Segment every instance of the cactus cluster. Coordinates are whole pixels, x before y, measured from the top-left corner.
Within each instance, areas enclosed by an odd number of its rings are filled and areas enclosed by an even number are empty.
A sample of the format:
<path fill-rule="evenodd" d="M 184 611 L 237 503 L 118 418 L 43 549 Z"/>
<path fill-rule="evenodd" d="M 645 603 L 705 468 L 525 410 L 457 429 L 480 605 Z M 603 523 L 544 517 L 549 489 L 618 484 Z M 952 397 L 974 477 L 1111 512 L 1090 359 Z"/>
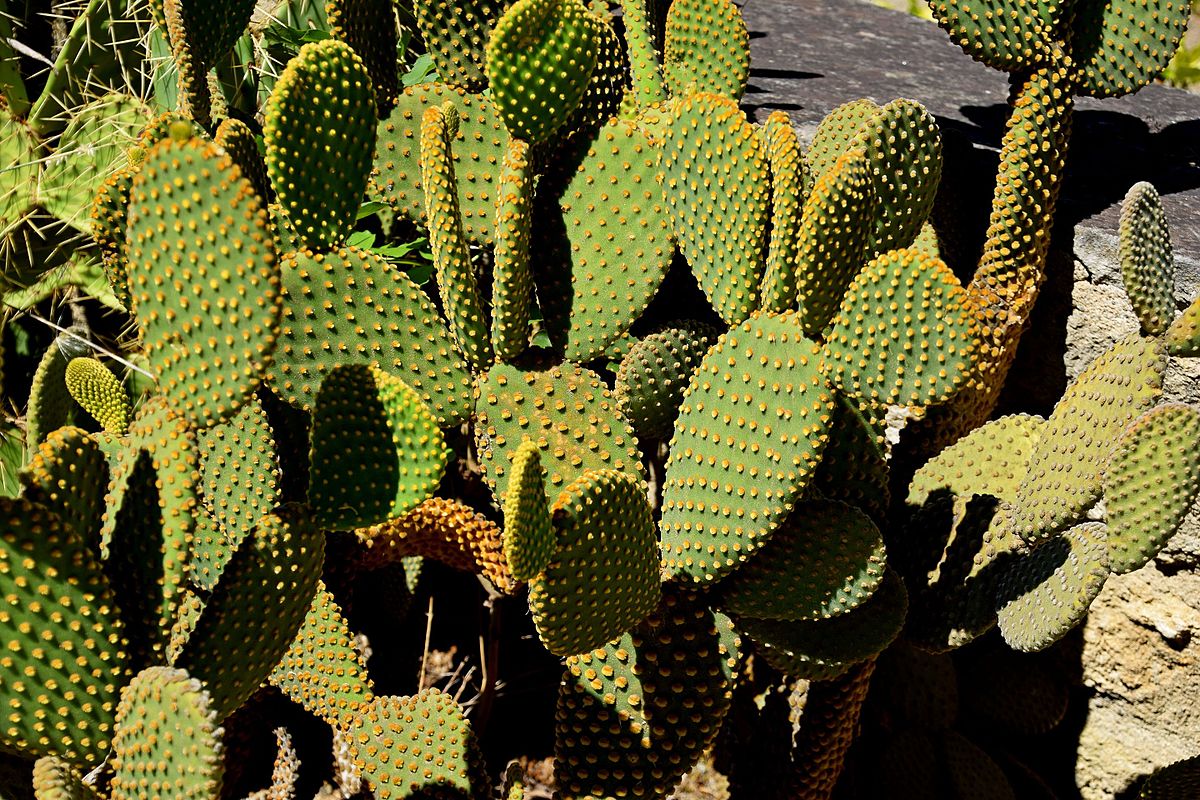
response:
<path fill-rule="evenodd" d="M 1138 3 L 932 3 L 936 18 L 974 56 L 1015 76 L 987 246 L 975 277 L 965 286 L 939 255 L 945 219 L 935 208 L 943 161 L 937 122 L 917 101 L 852 101 L 832 111 L 805 148 L 784 111 L 754 124 L 739 106 L 749 80 L 749 31 L 731 0 L 621 1 L 619 15 L 604 0 L 418 1 L 411 15 L 387 2 L 335 0 L 308 16 L 309 32 L 277 75 L 258 68 L 262 42 L 247 0 L 152 0 L 145 15 L 112 0 L 92 0 L 61 52 L 98 51 L 94 76 L 61 59 L 37 102 L 20 102 L 25 85 L 4 86 L 0 212 L 5 260 L 0 288 L 35 283 L 63 252 L 104 276 L 105 320 L 79 319 L 40 355 L 4 465 L 19 477 L 0 489 L 0 691 L 0 747 L 36 798 L 284 798 L 322 781 L 321 797 L 491 797 L 488 715 L 512 680 L 498 649 L 532 638 L 552 670 L 554 781 L 558 798 L 665 797 L 706 753 L 736 753 L 739 714 L 778 716 L 780 697 L 745 703 L 765 682 L 809 681 L 800 733 L 773 740 L 774 773 L 794 797 L 828 797 L 838 779 L 879 657 L 899 671 L 998 627 L 1015 650 L 1045 649 L 1078 622 L 1110 573 L 1140 568 L 1164 545 L 1200 490 L 1200 410 L 1159 402 L 1167 356 L 1200 353 L 1200 303 L 1175 317 L 1169 232 L 1152 187 L 1134 187 L 1121 222 L 1123 276 L 1143 328 L 1103 354 L 1071 385 L 1051 416 L 987 419 L 1039 286 L 1075 95 L 1127 94 L 1154 74 L 1179 38 L 1178 8 L 1152 16 Z M 422 575 L 473 587 L 424 560 L 478 576 L 490 622 L 478 638 L 483 685 L 474 703 L 429 684 L 426 667 L 414 683 L 383 652 L 397 636 L 361 637 L 379 615 L 403 613 L 415 590 L 441 596 Z M 892 741 L 884 766 L 913 761 L 965 781 L 992 762 L 948 723 Z M 247 787 L 247 730 L 285 697 L 293 730 L 271 720 L 258 788 Z M 893 420 L 914 417 L 912 452 L 941 450 L 910 477 L 892 466 Z M 151 81 L 91 99 L 129 61 Z M 309 731 L 333 741 L 333 770 L 308 764 Z M 902 701 L 908 715 L 953 719 L 936 697 Z M 95 43 L 93 29 L 124 26 L 147 38 Z M 438 79 L 403 68 L 418 47 Z M 527 777 L 508 769 L 505 796 L 520 797 Z M 171 72 L 138 48 L 158 40 Z M 664 315 L 667 292 L 696 300 Z"/>

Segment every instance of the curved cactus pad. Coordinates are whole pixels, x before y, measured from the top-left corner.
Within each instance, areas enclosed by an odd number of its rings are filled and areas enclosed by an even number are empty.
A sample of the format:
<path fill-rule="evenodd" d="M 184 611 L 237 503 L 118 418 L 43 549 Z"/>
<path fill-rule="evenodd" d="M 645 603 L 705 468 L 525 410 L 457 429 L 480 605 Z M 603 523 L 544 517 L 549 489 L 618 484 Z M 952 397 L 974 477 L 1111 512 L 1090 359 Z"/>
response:
<path fill-rule="evenodd" d="M 1159 336 L 1167 331 L 1175 315 L 1174 292 L 1175 267 L 1169 230 L 1159 195 L 1153 186 L 1146 182 L 1139 182 L 1130 188 L 1123 202 L 1121 211 L 1119 249 L 1122 278 L 1125 290 L 1137 315 L 1144 333 L 1151 336 Z"/>
<path fill-rule="evenodd" d="M 1191 5 L 1185 0 L 1111 0 L 1101 4 L 1072 4 L 1073 19 L 1072 56 L 1080 66 L 1079 93 L 1095 97 L 1110 97 L 1128 94 L 1148 84 L 1162 72 L 1176 51 L 1190 19 Z"/>
<path fill-rule="evenodd" d="M 722 607 L 737 615 L 792 621 L 828 619 L 851 611 L 870 598 L 882 582 L 887 564 L 883 538 L 875 524 L 861 510 L 837 501 L 814 500 L 799 503 L 763 548 L 722 583 L 723 591 Z"/>
<path fill-rule="evenodd" d="M 663 142 L 662 167 L 664 175 L 664 194 L 671 208 L 676 239 L 697 280 L 718 314 L 730 325 L 744 321 L 759 304 L 759 293 L 765 269 L 770 180 L 765 148 L 735 101 L 713 94 L 697 94 L 678 102 L 670 115 Z"/>
<path fill-rule="evenodd" d="M 101 800 L 101 797 L 92 786 L 85 784 L 79 772 L 63 761 L 55 757 L 44 757 L 37 760 L 33 769 L 33 788 L 35 800 Z"/>
<path fill-rule="evenodd" d="M 457 0 L 453 2 L 433 1 L 414 4 L 413 12 L 421 38 L 428 49 L 440 80 L 475 92 L 483 89 L 486 83 L 484 71 L 487 43 L 493 28 L 514 0 Z"/>
<path fill-rule="evenodd" d="M 838 500 L 858 508 L 879 525 L 884 525 L 890 504 L 890 476 L 888 459 L 878 441 L 874 429 L 864 416 L 846 398 L 839 398 L 830 431 L 829 441 L 811 485 L 817 496 L 830 500 Z"/>
<path fill-rule="evenodd" d="M 786 112 L 774 111 L 757 131 L 764 145 L 770 167 L 772 192 L 771 228 L 766 268 L 761 289 L 761 303 L 764 310 L 779 313 L 792 309 L 795 305 L 798 273 L 797 254 L 802 213 L 812 182 L 797 135 Z"/>
<path fill-rule="evenodd" d="M 360 713 L 362 706 L 372 700 L 372 683 L 367 673 L 366 661 L 354 642 L 348 624 L 334 598 L 319 582 L 316 595 L 294 640 L 268 678 L 269 682 L 302 707 L 334 727 L 347 727 L 352 724 L 352 716 Z"/>
<path fill-rule="evenodd" d="M 1189 357 L 1200 355 L 1200 297 L 1197 297 L 1174 321 L 1169 328 L 1164 339 L 1166 345 L 1170 354 L 1174 356 Z"/>
<path fill-rule="evenodd" d="M 1004 639 L 1012 648 L 1025 652 L 1039 651 L 1059 640 L 1082 619 L 1108 578 L 1106 525 L 1096 522 L 1086 522 L 1071 528 L 1027 553 L 1020 554 L 1008 563 L 998 581 L 996 602 L 999 627 Z"/>
<path fill-rule="evenodd" d="M 695 372 L 718 335 L 718 330 L 704 323 L 685 320 L 648 335 L 635 343 L 621 361 L 614 386 L 619 408 L 640 436 L 650 439 L 665 440 L 670 438 L 686 390 Z"/>
<path fill-rule="evenodd" d="M 1013 530 L 1027 541 L 1042 541 L 1078 519 L 1102 494 L 1102 476 L 1122 430 L 1160 397 L 1166 361 L 1161 343 L 1133 334 L 1121 340 L 1094 361 L 1069 385 L 1048 419 L 1031 458 L 1031 469 L 1020 484 L 1013 521 Z"/>
<path fill-rule="evenodd" d="M 21 472 L 20 479 L 26 498 L 40 505 L 53 514 L 85 542 L 94 542 L 100 529 L 104 511 L 105 489 L 108 483 L 108 465 L 104 454 L 94 438 L 79 428 L 63 427 L 51 433 L 36 449 L 30 462 Z"/>
<path fill-rule="evenodd" d="M 473 370 L 484 371 L 494 360 L 489 333 L 489 326 L 480 295 L 475 268 L 457 204 L 456 181 L 450 147 L 459 122 L 457 108 L 448 101 L 443 106 L 427 109 L 422 119 L 420 145 L 421 182 L 424 189 L 429 238 L 437 283 L 451 331 Z"/>
<path fill-rule="evenodd" d="M 643 481 L 622 471 L 588 471 L 565 488 L 553 507 L 553 520 L 558 546 L 542 573 L 529 582 L 529 603 L 537 631 L 548 651 L 566 657 L 596 648 L 633 627 L 656 607 L 660 598 L 659 563 L 656 535 Z"/>
<path fill-rule="evenodd" d="M 175 663 L 204 682 L 218 720 L 223 720 L 252 694 L 283 656 L 299 630 L 316 591 L 324 559 L 325 534 L 315 527 L 301 506 L 284 506 L 262 518 L 252 535 L 245 540 L 226 570 Z"/>
<path fill-rule="evenodd" d="M 202 501 L 212 523 L 208 537 L 197 536 L 190 555 L 189 578 L 201 589 L 211 589 L 245 537 L 251 532 L 261 517 L 276 506 L 280 497 L 278 456 L 273 432 L 264 409 L 258 399 L 251 399 L 231 421 L 200 431 L 197 437 L 200 455 Z"/>
<path fill-rule="evenodd" d="M 795 313 L 780 315 L 757 315 L 724 335 L 708 353 L 693 378 L 676 421 L 663 497 L 661 527 L 663 558 L 668 569 L 697 581 L 710 581 L 732 570 L 762 545 L 789 512 L 813 474 L 827 441 L 835 401 L 818 368 L 819 347 L 803 336 Z"/>
<path fill-rule="evenodd" d="M 582 0 L 516 0 L 497 23 L 487 44 L 486 69 L 492 99 L 511 134 L 532 143 L 544 142 L 564 123 L 582 100 L 598 57 L 599 43 L 598 21 L 591 16 Z"/>
<path fill-rule="evenodd" d="M 534 304 L 534 286 L 530 262 L 530 242 L 535 176 L 531 163 L 529 144 L 513 138 L 504 154 L 503 167 L 498 180 L 495 216 L 495 237 L 492 300 L 491 343 L 498 360 L 507 361 L 515 358 L 528 348 L 531 329 L 531 311 Z"/>
<path fill-rule="evenodd" d="M 236 118 L 226 118 L 218 126 L 212 140 L 226 152 L 241 171 L 243 176 L 249 180 L 260 198 L 266 200 L 272 197 L 271 190 L 263 158 L 259 151 L 255 133 L 247 124 Z"/>
<path fill-rule="evenodd" d="M 451 144 L 460 211 L 466 236 L 475 244 L 492 243 L 498 180 L 501 173 L 503 160 L 510 138 L 492 102 L 487 96 L 470 94 L 457 87 L 434 83 L 410 87 L 400 96 L 392 113 L 378 125 L 371 194 L 419 225 L 425 225 L 425 201 L 420 171 L 420 126 L 425 111 L 451 101 L 459 111 L 459 129 Z"/>
<path fill-rule="evenodd" d="M 397 48 L 399 44 L 393 3 L 389 0 L 332 0 L 326 6 L 331 35 L 345 42 L 361 58 L 370 76 L 378 117 L 386 116 L 393 106 L 399 91 Z M 446 4 L 432 4 L 444 9 Z"/>
<path fill-rule="evenodd" d="M 749 33 L 739 8 L 729 0 L 673 0 L 665 20 L 664 75 L 667 87 L 673 96 L 680 97 L 700 92 L 708 92 L 739 100 L 745 92 L 750 72 Z"/>
<path fill-rule="evenodd" d="M 270 377 L 273 389 L 288 403 L 311 411 L 323 376 L 340 364 L 369 364 L 386 370 L 417 390 L 443 426 L 464 422 L 471 412 L 471 378 L 432 302 L 408 276 L 371 252 L 348 247 L 331 254 L 297 253 L 284 259 L 284 309 L 278 350 Z"/>
<path fill-rule="evenodd" d="M 321 250 L 337 247 L 353 225 L 370 172 L 375 136 L 375 116 L 371 80 L 361 60 L 348 45 L 334 38 L 305 44 L 281 74 L 265 106 L 263 126 L 267 171 L 273 188 L 290 225 L 306 248 Z"/>
<path fill-rule="evenodd" d="M 852 666 L 878 655 L 895 639 L 903 625 L 907 609 L 907 595 L 903 582 L 894 571 L 889 570 L 879 588 L 867 601 L 851 612 L 826 620 L 791 622 L 742 617 L 738 621 L 739 627 L 768 663 L 790 677 L 814 680 L 829 680 L 847 672 Z"/>
<path fill-rule="evenodd" d="M 402 381 L 379 369 L 361 365 L 342 365 L 331 370 L 322 381 L 312 419 L 309 499 L 317 524 L 330 529 L 348 529 L 376 524 L 402 515 L 433 494 L 440 481 L 450 455 L 437 422 L 416 392 Z"/>
<path fill-rule="evenodd" d="M 555 739 L 555 775 L 557 788 L 564 800 L 600 797 L 666 796 L 713 741 L 731 705 L 731 694 L 738 658 L 737 640 L 728 617 L 711 611 L 696 594 L 668 587 L 658 608 L 634 630 L 598 649 L 567 659 L 566 672 L 559 690 Z"/>
<path fill-rule="evenodd" d="M 445 792 L 451 797 L 487 797 L 488 788 L 474 734 L 462 710 L 450 696 L 436 689 L 428 689 L 411 697 L 377 697 L 361 710 L 349 735 L 354 761 L 376 797 L 381 799 L 440 796 Z"/>
<path fill-rule="evenodd" d="M 963 502 L 975 495 L 989 495 L 1010 503 L 1015 502 L 1020 485 L 1029 470 L 1032 454 L 1041 437 L 1045 421 L 1036 415 L 1006 415 L 973 431 L 920 467 L 911 480 L 907 501 L 909 505 L 924 505 L 930 496 L 940 490 L 947 490 Z"/>
<path fill-rule="evenodd" d="M 222 149 L 194 137 L 186 141 L 165 140 L 151 148 L 131 187 L 126 256 L 134 311 L 152 370 L 167 401 L 194 425 L 207 426 L 231 417 L 257 386 L 274 350 L 280 311 L 280 273 L 272 245 L 269 220 L 252 187 Z"/>
<path fill-rule="evenodd" d="M 531 440 L 525 440 L 520 446 L 512 463 L 512 469 L 503 506 L 504 517 L 503 550 L 514 580 L 528 581 L 543 571 L 553 558 L 558 542 L 551 520 L 550 510 L 545 491 L 545 471 L 542 467 L 538 445 Z"/>
<path fill-rule="evenodd" d="M 1143 783 L 1138 794 L 1138 800 L 1188 800 L 1200 792 L 1200 755 L 1190 758 L 1178 761 L 1154 771 Z"/>
<path fill-rule="evenodd" d="M 533 440 L 542 451 L 546 496 L 551 499 L 586 471 L 612 469 L 642 476 L 641 457 L 632 430 L 616 409 L 615 401 L 596 373 L 575 365 L 555 366 L 543 371 L 523 372 L 509 365 L 496 365 L 478 382 L 475 438 L 485 477 L 497 500 L 502 502 L 508 490 L 512 462 L 525 439 Z"/>
<path fill-rule="evenodd" d="M 860 132 L 880 113 L 880 106 L 868 99 L 863 98 L 846 103 L 834 109 L 823 118 L 814 134 L 812 142 L 806 154 L 806 161 L 813 180 L 818 180 L 830 170 L 851 148 L 851 144 L 858 140 Z"/>
<path fill-rule="evenodd" d="M 595 358 L 625 333 L 644 311 L 664 279 L 676 249 L 671 242 L 671 222 L 659 182 L 658 150 L 644 131 L 628 120 L 612 119 L 539 184 L 534 241 L 539 296 L 548 334 L 555 345 L 563 348 L 567 358 L 581 363 Z"/>
<path fill-rule="evenodd" d="M 0 702 L 7 711 L 0 725 L 0 743 L 30 756 L 55 756 L 72 765 L 95 765 L 104 760 L 109 746 L 119 689 L 128 678 L 123 630 L 109 585 L 92 555 L 92 547 L 48 511 L 24 498 L 0 498 L 0 619 L 6 620 L 0 634 Z"/>
<path fill-rule="evenodd" d="M 183 670 L 166 667 L 151 667 L 138 674 L 123 692 L 118 710 L 113 744 L 111 800 L 143 800 L 147 798 L 170 797 L 179 800 L 210 800 L 219 793 L 224 765 L 221 750 L 221 732 L 209 696 L 200 683 Z"/>
<path fill-rule="evenodd" d="M 363 548 L 359 555 L 359 567 L 373 569 L 400 562 L 411 556 L 428 557 L 453 567 L 483 575 L 502 591 L 512 591 L 512 577 L 502 551 L 501 532 L 496 524 L 459 501 L 435 497 L 427 500 L 403 516 L 375 526 L 359 529 L 355 533 Z"/>
<path fill-rule="evenodd" d="M 965 380 L 973 365 L 977 327 L 967 301 L 967 293 L 944 263 L 910 249 L 887 252 L 867 265 L 851 283 L 824 348 L 824 366 L 832 382 L 861 404 L 880 405 L 923 406 L 945 401 Z"/>
<path fill-rule="evenodd" d="M 1030 68 L 1047 54 L 1059 16 L 1061 0 L 937 0 L 930 4 L 936 21 L 949 33 L 953 41 L 975 59 L 996 69 L 1011 72 Z"/>
<path fill-rule="evenodd" d="M 125 434 L 130 416 L 130 406 L 128 397 L 120 382 L 107 366 L 92 357 L 77 357 L 68 362 L 64 375 L 66 386 L 71 395 L 84 410 L 101 424 L 105 431 L 118 435 Z"/>
<path fill-rule="evenodd" d="M 1115 573 L 1125 573 L 1141 567 L 1155 555 L 1179 527 L 1200 490 L 1200 411 L 1187 405 L 1172 404 L 1154 408 L 1133 422 L 1122 435 L 1104 477 L 1104 498 L 1108 527 L 1107 538 L 1109 567 Z"/>

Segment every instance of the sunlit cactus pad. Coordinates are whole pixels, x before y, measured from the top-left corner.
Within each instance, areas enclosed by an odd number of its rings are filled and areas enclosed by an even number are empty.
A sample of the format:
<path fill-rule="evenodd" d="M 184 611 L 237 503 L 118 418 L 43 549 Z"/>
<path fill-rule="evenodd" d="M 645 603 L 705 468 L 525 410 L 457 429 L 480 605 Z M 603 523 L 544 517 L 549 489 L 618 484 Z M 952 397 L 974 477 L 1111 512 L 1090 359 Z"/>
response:
<path fill-rule="evenodd" d="M 383 799 L 431 796 L 429 792 L 452 791 L 468 797 L 485 795 L 488 789 L 474 735 L 463 711 L 451 697 L 436 689 L 430 689 L 410 697 L 377 697 L 362 709 L 350 734 L 354 762 L 376 797 Z"/>
<path fill-rule="evenodd" d="M 119 689 L 129 679 L 124 634 L 110 587 L 88 544 L 45 509 L 23 498 L 0 500 L 0 617 L 6 623 L 0 635 L 4 656 L 0 661 L 0 698 L 8 712 L 0 726 L 0 741 L 7 748 L 38 756 L 54 755 L 75 766 L 97 765 L 108 755 Z M 89 699 L 78 703 L 80 693 Z"/>
<path fill-rule="evenodd" d="M 545 492 L 552 502 L 565 487 L 587 470 L 613 469 L 640 476 L 642 468 L 634 434 L 618 411 L 613 397 L 595 372 L 570 364 L 541 371 L 524 372 L 507 364 L 494 366 L 477 385 L 475 441 L 486 479 L 496 498 L 501 500 L 507 492 L 512 462 L 525 439 L 533 440 L 542 451 L 542 464 L 546 471 Z"/>
<path fill-rule="evenodd" d="M 306 44 L 281 75 L 264 110 L 264 137 L 267 173 L 290 225 L 306 248 L 327 249 L 338 246 L 354 221 L 369 173 L 375 134 L 374 100 L 370 77 L 360 58 L 347 44 L 335 39 Z"/>
<path fill-rule="evenodd" d="M 284 259 L 284 291 L 280 338 L 271 375 L 271 388 L 289 403 L 311 411 L 323 376 L 339 364 L 356 363 L 377 366 L 391 373 L 419 392 L 442 425 L 457 424 L 469 415 L 471 382 L 461 357 L 431 301 L 407 275 L 369 251 L 348 247 L 329 254 L 295 253 Z"/>
<path fill-rule="evenodd" d="M 641 480 L 626 473 L 611 470 L 586 472 L 564 489 L 552 508 L 557 547 L 551 559 L 542 572 L 530 582 L 529 603 L 541 641 L 551 653 L 562 656 L 578 654 L 600 646 L 637 624 L 657 606 L 660 596 L 658 549 L 653 521 Z"/>
<path fill-rule="evenodd" d="M 196 138 L 178 140 L 170 138 L 152 147 L 133 182 L 129 212 L 126 256 L 133 307 L 150 364 L 169 403 L 194 423 L 205 426 L 230 418 L 259 383 L 274 349 L 280 312 L 280 273 L 263 204 L 231 159 L 216 146 Z"/>
<path fill-rule="evenodd" d="M 169 796 L 181 800 L 209 800 L 219 791 L 224 765 L 221 750 L 221 733 L 208 693 L 200 682 L 183 670 L 164 667 L 151 667 L 138 674 L 125 689 L 117 712 L 112 763 L 113 777 L 110 788 L 112 800 L 142 800 L 146 798 Z"/>
<path fill-rule="evenodd" d="M 1170 234 L 1158 193 L 1150 183 L 1140 182 L 1131 187 L 1124 200 L 1121 208 L 1119 252 L 1123 285 L 1145 334 L 1159 337 L 1167 331 L 1175 316 L 1174 289 L 1175 267 Z"/>
<path fill-rule="evenodd" d="M 934 17 L 958 45 L 975 58 L 996 69 L 1012 71 L 1030 67 L 1045 55 L 1060 12 L 1061 0 L 1000 0 L 935 0 L 931 5 Z"/>
<path fill-rule="evenodd" d="M 665 24 L 664 75 L 668 88 L 674 96 L 682 96 L 698 92 L 710 92 L 738 100 L 746 90 L 750 69 L 749 34 L 740 10 L 731 0 L 676 0 L 670 4 Z"/>
<path fill-rule="evenodd" d="M 555 739 L 555 778 L 563 798 L 615 797 L 632 785 L 644 788 L 648 797 L 666 795 L 715 737 L 730 706 L 730 697 L 739 657 L 739 642 L 728 617 L 710 610 L 697 595 L 668 586 L 659 607 L 636 629 L 603 647 L 567 660 L 567 669 L 558 696 Z"/>
<path fill-rule="evenodd" d="M 557 536 L 551 523 L 550 508 L 544 487 L 545 471 L 541 465 L 540 450 L 534 441 L 526 440 L 521 444 L 513 461 L 510 477 L 503 504 L 504 518 L 503 550 L 514 579 L 521 581 L 530 580 L 542 572 L 553 558 L 557 544 Z"/>
<path fill-rule="evenodd" d="M 1200 490 L 1200 412 L 1190 406 L 1170 404 L 1155 408 L 1135 420 L 1121 436 L 1104 477 L 1104 500 L 1108 526 L 1107 538 L 1109 568 L 1119 574 L 1139 568 L 1156 554 L 1179 527 Z"/>
<path fill-rule="evenodd" d="M 795 314 L 780 316 L 758 315 L 726 333 L 704 358 L 685 396 L 675 426 L 663 497 L 661 532 L 664 563 L 671 571 L 705 583 L 727 573 L 763 545 L 778 523 L 788 514 L 816 468 L 825 445 L 835 401 L 819 370 L 819 346 L 804 337 Z"/>

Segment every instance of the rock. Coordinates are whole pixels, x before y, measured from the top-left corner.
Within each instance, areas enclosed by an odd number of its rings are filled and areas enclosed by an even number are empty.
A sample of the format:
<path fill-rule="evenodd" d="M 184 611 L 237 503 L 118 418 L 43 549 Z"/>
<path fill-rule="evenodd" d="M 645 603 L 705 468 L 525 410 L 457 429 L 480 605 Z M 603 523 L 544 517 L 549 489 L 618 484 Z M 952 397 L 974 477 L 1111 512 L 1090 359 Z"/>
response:
<path fill-rule="evenodd" d="M 1118 205 L 1132 183 L 1147 179 L 1159 189 L 1171 227 L 1177 266 L 1177 302 L 1182 309 L 1200 289 L 1200 96 L 1153 85 L 1130 97 L 1112 100 L 1080 98 L 1045 286 L 1002 400 L 1002 410 L 1048 414 L 1067 382 L 1115 340 L 1138 325 L 1121 285 L 1117 252 Z M 752 70 L 744 107 L 760 121 L 776 108 L 788 111 L 803 140 L 809 139 L 821 117 L 840 104 L 864 96 L 882 104 L 899 96 L 919 100 L 937 117 L 943 132 L 946 165 L 943 180 L 967 231 L 966 242 L 946 260 L 964 277 L 971 273 L 986 223 L 995 159 L 1006 115 L 1007 77 L 968 58 L 934 24 L 864 2 L 845 0 L 754 0 L 743 9 L 751 34 Z M 1200 752 L 1200 571 L 1200 516 L 1194 508 L 1184 526 L 1152 564 L 1132 574 L 1111 577 L 1085 625 L 1082 674 L 1092 692 L 1079 740 L 1075 776 L 1083 800 L 1111 800 L 1152 769 Z M 1200 359 L 1173 360 L 1164 391 L 1168 399 L 1200 403 Z"/>

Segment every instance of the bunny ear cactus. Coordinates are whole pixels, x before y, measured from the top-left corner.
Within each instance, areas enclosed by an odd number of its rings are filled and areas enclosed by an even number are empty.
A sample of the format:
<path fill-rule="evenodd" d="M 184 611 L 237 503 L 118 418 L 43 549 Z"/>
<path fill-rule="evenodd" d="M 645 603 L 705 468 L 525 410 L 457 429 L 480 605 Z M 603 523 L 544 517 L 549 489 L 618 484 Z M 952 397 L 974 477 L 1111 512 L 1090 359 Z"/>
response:
<path fill-rule="evenodd" d="M 377 116 L 386 117 L 394 105 L 400 89 L 397 60 L 398 35 L 393 6 L 388 0 L 333 0 L 327 4 L 328 23 L 333 37 L 344 42 L 361 57 L 370 77 L 370 84 L 373 89 Z"/>
<path fill-rule="evenodd" d="M 701 92 L 717 94 L 736 100 L 741 98 L 746 89 L 750 71 L 749 34 L 739 8 L 730 0 L 675 0 L 670 4 L 666 19 L 664 58 L 664 73 L 666 84 L 672 95 L 679 97 Z"/>
<path fill-rule="evenodd" d="M 178 73 L 180 106 L 182 113 L 204 127 L 210 123 L 211 102 L 207 75 L 220 59 L 231 49 L 250 21 L 254 6 L 253 0 L 223 0 L 215 5 L 201 0 L 163 0 L 164 19 L 172 52 Z"/>
<path fill-rule="evenodd" d="M 1160 336 L 1166 332 L 1175 316 L 1173 289 L 1175 270 L 1170 234 L 1158 194 L 1150 183 L 1141 182 L 1130 188 L 1122 205 L 1119 234 L 1120 238 L 1119 252 L 1123 284 L 1141 324 L 1143 333 L 1149 336 Z"/>
<path fill-rule="evenodd" d="M 78 357 L 68 362 L 63 376 L 68 390 L 77 403 L 103 426 L 105 431 L 118 435 L 124 434 L 129 424 L 130 408 L 128 396 L 115 375 L 102 363 L 91 357 Z"/>
<path fill-rule="evenodd" d="M 417 27 L 428 48 L 440 79 L 446 83 L 474 92 L 483 88 L 487 80 L 485 73 L 486 49 L 490 34 L 514 0 L 467 0 L 463 2 L 445 2 L 441 0 L 414 3 L 414 11 Z"/>

